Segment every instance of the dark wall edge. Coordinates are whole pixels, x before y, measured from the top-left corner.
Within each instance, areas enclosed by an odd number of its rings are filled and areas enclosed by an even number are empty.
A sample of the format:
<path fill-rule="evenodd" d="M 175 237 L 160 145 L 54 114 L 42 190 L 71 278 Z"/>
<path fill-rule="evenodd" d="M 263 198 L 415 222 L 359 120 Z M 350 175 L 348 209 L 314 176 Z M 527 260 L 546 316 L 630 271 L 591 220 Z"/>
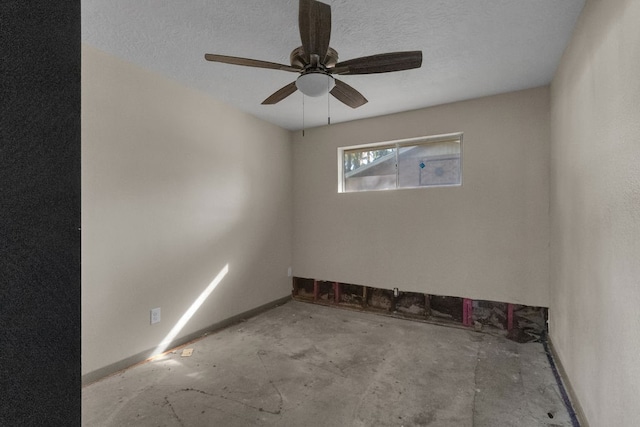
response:
<path fill-rule="evenodd" d="M 81 146 L 80 127 L 81 99 L 81 4 L 79 0 L 48 2 L 26 2 L 3 0 L 1 4 L 0 47 L 0 82 L 2 97 L 0 106 L 0 425 L 40 426 L 44 425 L 79 426 L 81 422 L 81 310 L 80 225 Z"/>

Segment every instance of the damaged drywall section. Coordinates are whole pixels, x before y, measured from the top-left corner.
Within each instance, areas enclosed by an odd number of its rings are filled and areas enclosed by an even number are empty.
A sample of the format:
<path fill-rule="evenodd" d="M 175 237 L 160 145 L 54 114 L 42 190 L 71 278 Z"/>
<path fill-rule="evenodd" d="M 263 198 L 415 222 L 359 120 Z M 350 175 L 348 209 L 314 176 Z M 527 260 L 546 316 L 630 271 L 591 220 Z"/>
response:
<path fill-rule="evenodd" d="M 293 297 L 299 300 L 310 300 L 312 301 L 316 299 L 316 296 L 314 290 L 316 287 L 315 285 L 316 281 L 312 279 L 301 278 L 293 277 L 293 284 L 294 287 L 293 292 Z"/>
<path fill-rule="evenodd" d="M 367 307 L 373 310 L 386 312 L 387 311 L 391 312 L 395 311 L 395 308 L 393 291 L 384 289 L 372 288 L 368 287 L 367 292 L 366 307 Z"/>
<path fill-rule="evenodd" d="M 405 316 L 410 317 L 425 318 L 431 314 L 431 307 L 429 301 L 429 295 L 412 292 L 400 292 L 396 300 L 395 307 L 397 312 Z"/>
<path fill-rule="evenodd" d="M 476 300 L 478 301 L 473 301 L 473 308 L 472 319 L 474 323 L 478 322 L 484 325 L 489 325 L 499 329 L 508 329 L 508 304 L 499 302 Z"/>
<path fill-rule="evenodd" d="M 443 321 L 452 321 L 458 323 L 462 323 L 463 319 L 463 298 L 456 297 L 432 295 L 430 299 L 430 305 L 432 316 L 436 319 Z"/>
<path fill-rule="evenodd" d="M 338 299 L 337 301 L 340 305 L 350 307 L 363 307 L 365 300 L 367 296 L 366 291 L 366 287 L 357 285 L 340 283 L 338 287 Z"/>
<path fill-rule="evenodd" d="M 535 307 L 504 302 L 471 299 L 459 297 L 435 295 L 389 289 L 376 288 L 362 285 L 327 281 L 308 278 L 294 277 L 292 295 L 294 299 L 319 304 L 371 312 L 433 323 L 472 328 L 477 331 L 481 330 L 502 333 L 508 338 L 518 342 L 538 341 L 547 331 L 547 309 L 543 307 Z"/>
<path fill-rule="evenodd" d="M 547 333 L 548 310 L 545 308 L 520 305 L 510 304 L 509 309 L 512 313 L 511 327 L 508 327 L 508 333 L 507 338 L 522 343 L 540 340 L 540 336 Z"/>
<path fill-rule="evenodd" d="M 316 281 L 316 289 L 317 299 L 330 303 L 335 301 L 335 291 L 333 282 L 323 281 Z"/>

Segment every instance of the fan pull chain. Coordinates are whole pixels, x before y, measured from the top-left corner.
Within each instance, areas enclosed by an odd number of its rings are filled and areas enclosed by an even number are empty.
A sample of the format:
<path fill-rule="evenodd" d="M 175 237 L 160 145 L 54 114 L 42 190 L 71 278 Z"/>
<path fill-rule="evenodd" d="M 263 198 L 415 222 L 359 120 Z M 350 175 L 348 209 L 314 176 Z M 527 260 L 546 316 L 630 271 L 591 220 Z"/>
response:
<path fill-rule="evenodd" d="M 328 125 L 330 125 L 331 124 L 330 119 L 330 94 L 331 84 L 330 86 L 331 81 L 331 77 L 327 77 L 328 86 L 327 97 L 328 115 Z"/>
<path fill-rule="evenodd" d="M 302 98 L 302 135 L 304 138 L 305 134 L 305 103 L 304 101 L 305 97 L 303 93 Z"/>

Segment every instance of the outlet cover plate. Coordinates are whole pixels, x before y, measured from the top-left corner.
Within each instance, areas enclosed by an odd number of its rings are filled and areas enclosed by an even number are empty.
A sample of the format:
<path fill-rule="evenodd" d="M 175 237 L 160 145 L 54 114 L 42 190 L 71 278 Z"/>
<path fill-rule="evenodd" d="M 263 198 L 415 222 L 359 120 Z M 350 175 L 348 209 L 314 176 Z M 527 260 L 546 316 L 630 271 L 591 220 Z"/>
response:
<path fill-rule="evenodd" d="M 159 323 L 161 318 L 161 310 L 158 306 L 158 308 L 151 309 L 150 314 L 150 323 L 153 324 Z"/>

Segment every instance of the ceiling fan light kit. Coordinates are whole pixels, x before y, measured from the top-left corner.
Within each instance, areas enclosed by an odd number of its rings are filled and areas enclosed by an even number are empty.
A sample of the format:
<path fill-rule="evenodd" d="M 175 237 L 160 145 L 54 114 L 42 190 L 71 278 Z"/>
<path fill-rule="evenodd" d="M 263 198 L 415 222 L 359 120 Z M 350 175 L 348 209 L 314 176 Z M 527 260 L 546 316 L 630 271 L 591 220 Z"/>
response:
<path fill-rule="evenodd" d="M 315 0 L 299 0 L 299 28 L 302 46 L 295 48 L 290 55 L 291 66 L 259 60 L 214 54 L 204 54 L 207 61 L 279 70 L 299 73 L 297 80 L 276 91 L 261 103 L 268 105 L 277 103 L 299 90 L 305 95 L 315 97 L 329 93 L 341 102 L 352 108 L 357 108 L 368 102 L 366 98 L 354 88 L 340 80 L 335 79 L 334 75 L 353 75 L 383 73 L 413 69 L 422 66 L 422 51 L 395 52 L 375 55 L 338 62 L 338 53 L 329 46 L 331 31 L 331 6 Z"/>
<path fill-rule="evenodd" d="M 326 73 L 318 71 L 313 71 L 301 75 L 296 81 L 296 87 L 305 95 L 312 97 L 318 97 L 331 91 L 335 85 L 335 81 L 333 77 Z"/>

